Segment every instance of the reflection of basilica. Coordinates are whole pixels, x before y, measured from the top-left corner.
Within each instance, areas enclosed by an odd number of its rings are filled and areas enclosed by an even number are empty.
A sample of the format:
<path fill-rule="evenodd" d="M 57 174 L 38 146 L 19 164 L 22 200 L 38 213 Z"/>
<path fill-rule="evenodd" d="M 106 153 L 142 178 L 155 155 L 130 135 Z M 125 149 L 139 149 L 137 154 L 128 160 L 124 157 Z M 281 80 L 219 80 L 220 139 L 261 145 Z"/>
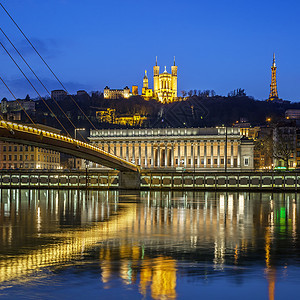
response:
<path fill-rule="evenodd" d="M 142 295 L 146 296 L 150 293 L 153 299 L 175 298 L 179 277 L 190 272 L 189 268 L 181 268 L 182 272 L 178 273 L 179 263 L 186 261 L 205 262 L 205 273 L 228 272 L 228 265 L 243 265 L 250 262 L 257 263 L 265 262 L 265 274 L 269 287 L 269 299 L 274 299 L 276 275 L 281 271 L 275 267 L 279 259 L 285 260 L 284 251 L 297 255 L 297 208 L 299 200 L 294 195 L 272 194 L 185 192 L 141 192 L 139 200 L 125 196 L 119 196 L 117 192 L 96 191 L 86 195 L 84 191 L 41 191 L 15 190 L 8 193 L 7 190 L 0 193 L 0 253 L 4 258 L 0 260 L 0 282 L 15 280 L 30 280 L 31 276 L 46 268 L 62 268 L 69 267 L 70 263 L 92 248 L 99 250 L 99 261 L 103 286 L 108 286 L 112 280 L 119 278 L 124 285 L 136 285 Z M 32 233 L 32 243 L 25 245 Z M 45 242 L 41 248 L 41 242 L 47 240 L 52 242 Z M 280 256 L 275 254 L 280 247 Z M 287 272 L 287 265 L 283 272 Z"/>

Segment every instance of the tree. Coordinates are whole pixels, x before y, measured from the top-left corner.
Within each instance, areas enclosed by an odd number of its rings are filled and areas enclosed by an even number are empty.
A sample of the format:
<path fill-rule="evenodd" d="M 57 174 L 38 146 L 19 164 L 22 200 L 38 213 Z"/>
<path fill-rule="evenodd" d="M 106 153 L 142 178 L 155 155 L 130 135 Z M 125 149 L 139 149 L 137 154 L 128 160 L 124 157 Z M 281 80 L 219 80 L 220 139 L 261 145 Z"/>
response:
<path fill-rule="evenodd" d="M 193 90 L 190 90 L 188 93 L 189 97 L 192 97 L 193 93 Z"/>
<path fill-rule="evenodd" d="M 26 101 L 30 101 L 30 97 L 28 93 L 25 98 Z"/>
<path fill-rule="evenodd" d="M 185 97 L 187 93 L 185 92 L 187 91 L 182 90 L 181 92 L 183 99 Z"/>
<path fill-rule="evenodd" d="M 273 142 L 273 157 L 278 161 L 282 160 L 287 171 L 288 169 L 289 171 L 289 160 L 294 157 L 293 156 L 295 152 L 296 140 L 296 131 L 294 127 L 277 127 L 279 128 L 275 128 Z"/>

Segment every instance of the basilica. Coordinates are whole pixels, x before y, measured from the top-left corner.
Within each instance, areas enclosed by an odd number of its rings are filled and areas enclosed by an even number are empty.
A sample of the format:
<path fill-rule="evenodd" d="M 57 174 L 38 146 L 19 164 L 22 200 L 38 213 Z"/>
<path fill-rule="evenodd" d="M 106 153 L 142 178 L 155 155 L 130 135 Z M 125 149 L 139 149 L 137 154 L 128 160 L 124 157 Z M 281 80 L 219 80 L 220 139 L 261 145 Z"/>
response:
<path fill-rule="evenodd" d="M 143 79 L 142 97 L 145 99 L 155 98 L 162 103 L 170 103 L 177 100 L 177 67 L 175 64 L 175 56 L 174 59 L 174 64 L 171 68 L 171 73 L 167 73 L 166 65 L 163 73 L 160 73 L 160 68 L 157 64 L 157 56 L 156 59 L 156 63 L 153 69 L 153 89 L 149 88 L 149 84 L 147 75 L 147 71 L 145 71 L 145 75 Z"/>

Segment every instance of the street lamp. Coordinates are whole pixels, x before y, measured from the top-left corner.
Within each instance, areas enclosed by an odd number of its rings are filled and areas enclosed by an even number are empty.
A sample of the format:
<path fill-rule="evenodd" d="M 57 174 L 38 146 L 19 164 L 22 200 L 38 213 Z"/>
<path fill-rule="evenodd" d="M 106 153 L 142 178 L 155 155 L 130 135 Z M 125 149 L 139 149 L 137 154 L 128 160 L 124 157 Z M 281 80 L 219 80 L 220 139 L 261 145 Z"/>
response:
<path fill-rule="evenodd" d="M 75 128 L 74 131 L 74 136 L 76 140 L 76 135 L 77 131 L 83 131 L 86 129 L 84 128 Z"/>

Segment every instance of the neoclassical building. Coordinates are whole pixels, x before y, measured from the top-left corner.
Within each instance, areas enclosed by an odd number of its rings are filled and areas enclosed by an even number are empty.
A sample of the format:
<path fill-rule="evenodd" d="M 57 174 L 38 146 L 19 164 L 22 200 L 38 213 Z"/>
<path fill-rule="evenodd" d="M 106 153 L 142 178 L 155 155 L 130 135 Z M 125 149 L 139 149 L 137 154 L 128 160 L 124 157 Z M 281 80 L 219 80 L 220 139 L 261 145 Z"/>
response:
<path fill-rule="evenodd" d="M 146 169 L 166 169 L 181 170 L 185 169 L 196 170 L 201 170 L 222 171 L 226 169 L 229 171 L 250 170 L 254 169 L 253 160 L 253 153 L 254 145 L 252 140 L 242 137 L 239 128 L 175 128 L 153 129 L 111 129 L 91 130 L 89 140 L 103 150 L 137 164 Z"/>

